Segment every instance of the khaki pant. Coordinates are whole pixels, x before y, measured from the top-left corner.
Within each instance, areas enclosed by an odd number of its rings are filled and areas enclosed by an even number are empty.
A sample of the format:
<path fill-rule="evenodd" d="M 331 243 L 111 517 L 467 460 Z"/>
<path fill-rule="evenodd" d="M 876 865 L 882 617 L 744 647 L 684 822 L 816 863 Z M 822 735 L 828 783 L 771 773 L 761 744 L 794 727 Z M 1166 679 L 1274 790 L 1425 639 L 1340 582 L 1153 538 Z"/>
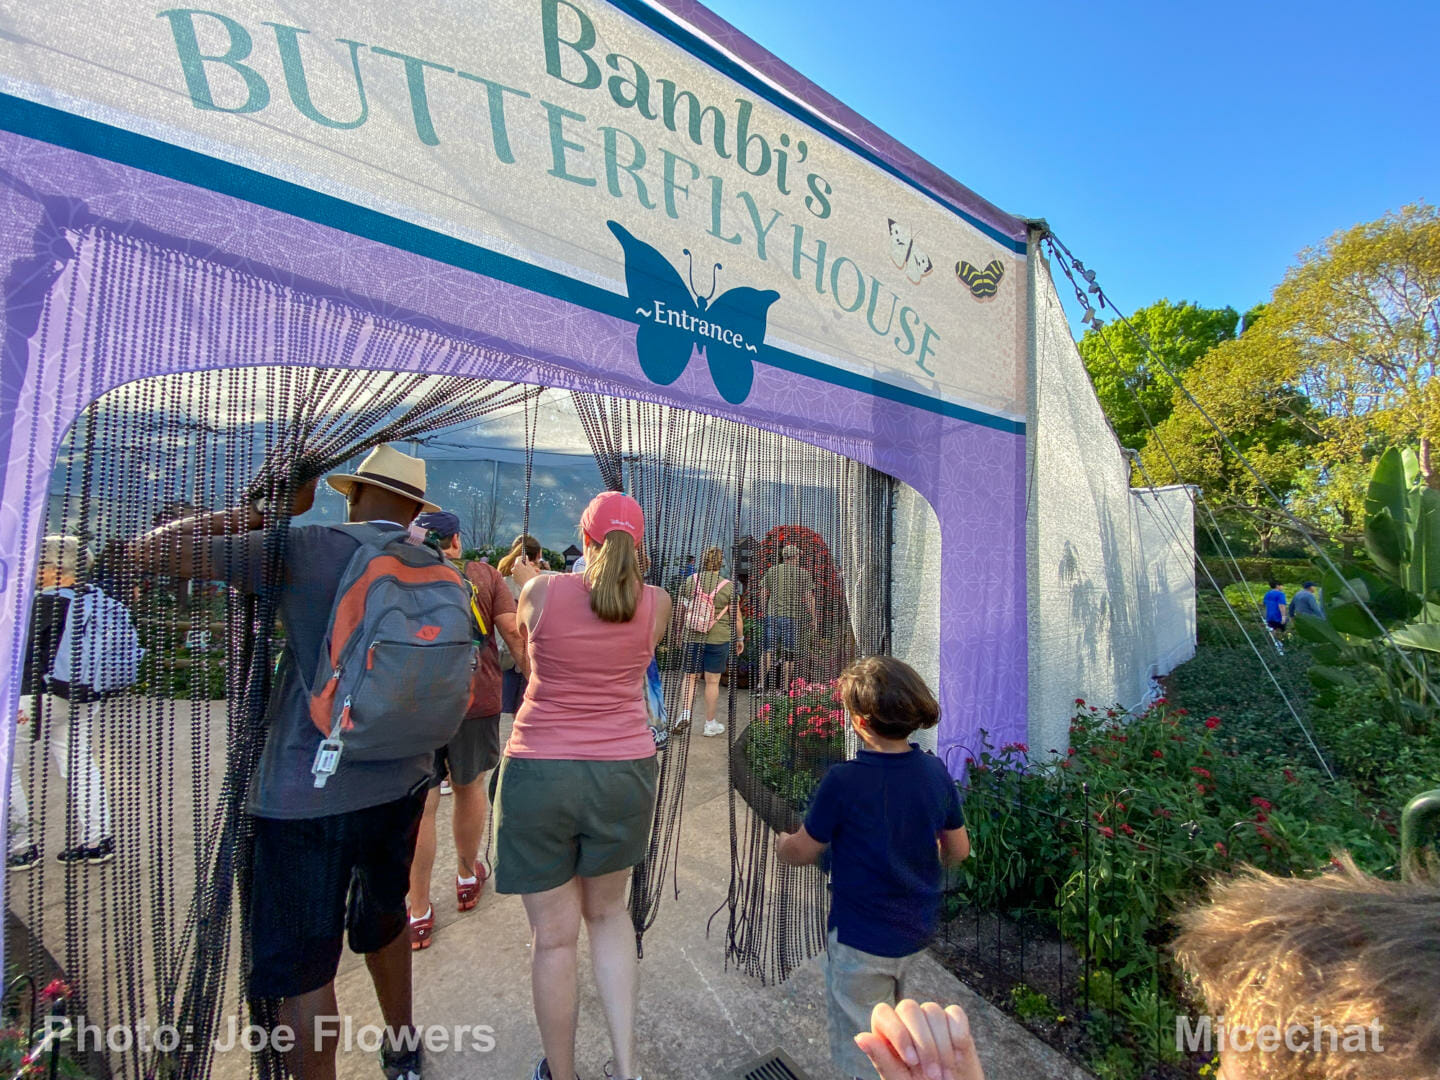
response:
<path fill-rule="evenodd" d="M 831 929 L 827 947 L 828 956 L 826 980 L 829 1034 L 832 1058 L 842 1076 L 859 1078 L 874 1077 L 874 1067 L 854 1043 L 854 1036 L 869 1030 L 872 1010 L 880 1001 L 894 1005 L 906 996 L 906 980 L 918 953 L 896 958 L 876 956 L 837 942 L 837 931 Z"/>

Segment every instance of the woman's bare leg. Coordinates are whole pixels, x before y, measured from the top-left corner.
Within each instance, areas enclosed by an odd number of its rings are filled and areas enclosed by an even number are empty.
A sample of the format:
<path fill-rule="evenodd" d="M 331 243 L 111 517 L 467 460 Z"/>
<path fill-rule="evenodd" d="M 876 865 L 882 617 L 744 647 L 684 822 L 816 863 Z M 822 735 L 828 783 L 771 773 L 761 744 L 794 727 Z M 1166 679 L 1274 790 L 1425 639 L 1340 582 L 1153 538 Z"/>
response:
<path fill-rule="evenodd" d="M 532 997 L 543 1048 L 552 1076 L 558 1080 L 568 1080 L 575 1076 L 575 1039 L 578 1006 L 577 973 L 578 936 L 581 919 L 581 879 L 576 878 L 552 890 L 522 896 L 532 931 Z"/>

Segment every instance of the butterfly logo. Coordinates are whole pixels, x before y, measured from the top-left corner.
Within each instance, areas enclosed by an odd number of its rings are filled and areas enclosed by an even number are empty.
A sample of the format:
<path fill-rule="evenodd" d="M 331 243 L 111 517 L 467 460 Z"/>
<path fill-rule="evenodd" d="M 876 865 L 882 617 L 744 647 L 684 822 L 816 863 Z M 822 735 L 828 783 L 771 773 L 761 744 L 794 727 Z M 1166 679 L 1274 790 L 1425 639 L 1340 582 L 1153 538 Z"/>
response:
<path fill-rule="evenodd" d="M 895 266 L 904 272 L 908 280 L 915 284 L 919 284 L 923 278 L 933 270 L 933 264 L 930 258 L 915 245 L 913 232 L 893 219 L 887 219 L 890 244 L 890 257 Z"/>
<path fill-rule="evenodd" d="M 643 318 L 636 336 L 637 357 L 646 376 L 659 385 L 671 385 L 687 367 L 696 349 L 705 357 L 716 389 L 726 401 L 736 405 L 748 398 L 754 378 L 753 355 L 764 342 L 769 308 L 780 298 L 779 292 L 737 286 L 714 299 L 721 263 L 714 266 L 710 293 L 703 297 L 693 287 L 693 258 L 688 248 L 682 251 L 690 260 L 691 287 L 656 248 L 638 239 L 614 220 L 606 224 L 620 243 L 625 255 L 625 280 L 629 298 L 637 304 L 636 314 Z"/>
<path fill-rule="evenodd" d="M 991 261 L 985 268 L 981 269 L 963 260 L 959 261 L 956 266 L 956 274 L 961 283 L 966 286 L 976 300 L 986 300 L 994 297 L 1005 272 L 1004 264 L 998 258 Z"/>

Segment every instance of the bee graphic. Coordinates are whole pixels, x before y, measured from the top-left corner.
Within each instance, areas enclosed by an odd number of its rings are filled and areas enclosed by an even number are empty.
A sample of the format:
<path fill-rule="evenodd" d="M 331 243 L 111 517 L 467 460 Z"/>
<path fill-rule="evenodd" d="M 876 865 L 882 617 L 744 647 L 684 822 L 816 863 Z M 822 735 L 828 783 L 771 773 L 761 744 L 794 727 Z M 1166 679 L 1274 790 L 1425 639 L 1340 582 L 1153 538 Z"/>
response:
<path fill-rule="evenodd" d="M 1004 276 L 1005 270 L 1004 264 L 997 257 L 982 269 L 962 260 L 956 264 L 956 275 L 960 282 L 968 288 L 974 298 L 982 301 L 991 299 L 997 294 L 1000 283 Z"/>
<path fill-rule="evenodd" d="M 908 280 L 915 284 L 919 284 L 923 278 L 933 270 L 932 260 L 915 245 L 913 232 L 893 219 L 887 219 L 889 238 L 890 257 L 895 266 L 904 272 Z"/>

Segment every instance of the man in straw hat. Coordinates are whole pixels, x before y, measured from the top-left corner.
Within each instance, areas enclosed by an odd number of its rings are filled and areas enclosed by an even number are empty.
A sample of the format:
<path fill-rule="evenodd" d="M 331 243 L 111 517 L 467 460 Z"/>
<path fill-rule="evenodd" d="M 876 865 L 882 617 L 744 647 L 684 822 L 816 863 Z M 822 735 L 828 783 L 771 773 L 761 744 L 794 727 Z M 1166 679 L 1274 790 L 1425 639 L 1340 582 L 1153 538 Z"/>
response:
<path fill-rule="evenodd" d="M 352 950 L 364 954 L 391 1038 L 381 1052 L 387 1080 L 420 1080 L 420 1050 L 405 1050 L 412 1037 L 411 959 L 405 901 L 411 861 L 434 761 L 431 751 L 400 760 L 359 760 L 343 757 L 323 789 L 315 786 L 316 731 L 309 714 L 305 679 L 316 669 L 341 577 L 366 532 L 322 526 L 296 526 L 289 529 L 278 613 L 288 633 L 276 689 L 267 708 L 268 738 L 249 793 L 248 810 L 254 816 L 255 844 L 249 922 L 252 958 L 248 987 L 251 998 L 280 999 L 279 1023 L 295 1035 L 295 1048 L 286 1054 L 289 1071 L 303 1080 L 335 1077 L 337 1014 L 334 981 L 346 933 Z M 246 506 L 165 524 L 130 545 L 130 554 L 145 570 L 179 577 L 224 581 L 240 589 L 257 592 L 264 583 L 264 517 L 258 507 Z M 439 509 L 426 499 L 426 462 L 381 444 L 368 455 L 354 473 L 328 476 L 328 485 L 346 498 L 349 523 L 365 523 L 378 532 L 406 527 L 421 513 Z M 314 505 L 314 480 L 295 492 L 290 514 L 301 515 Z"/>

